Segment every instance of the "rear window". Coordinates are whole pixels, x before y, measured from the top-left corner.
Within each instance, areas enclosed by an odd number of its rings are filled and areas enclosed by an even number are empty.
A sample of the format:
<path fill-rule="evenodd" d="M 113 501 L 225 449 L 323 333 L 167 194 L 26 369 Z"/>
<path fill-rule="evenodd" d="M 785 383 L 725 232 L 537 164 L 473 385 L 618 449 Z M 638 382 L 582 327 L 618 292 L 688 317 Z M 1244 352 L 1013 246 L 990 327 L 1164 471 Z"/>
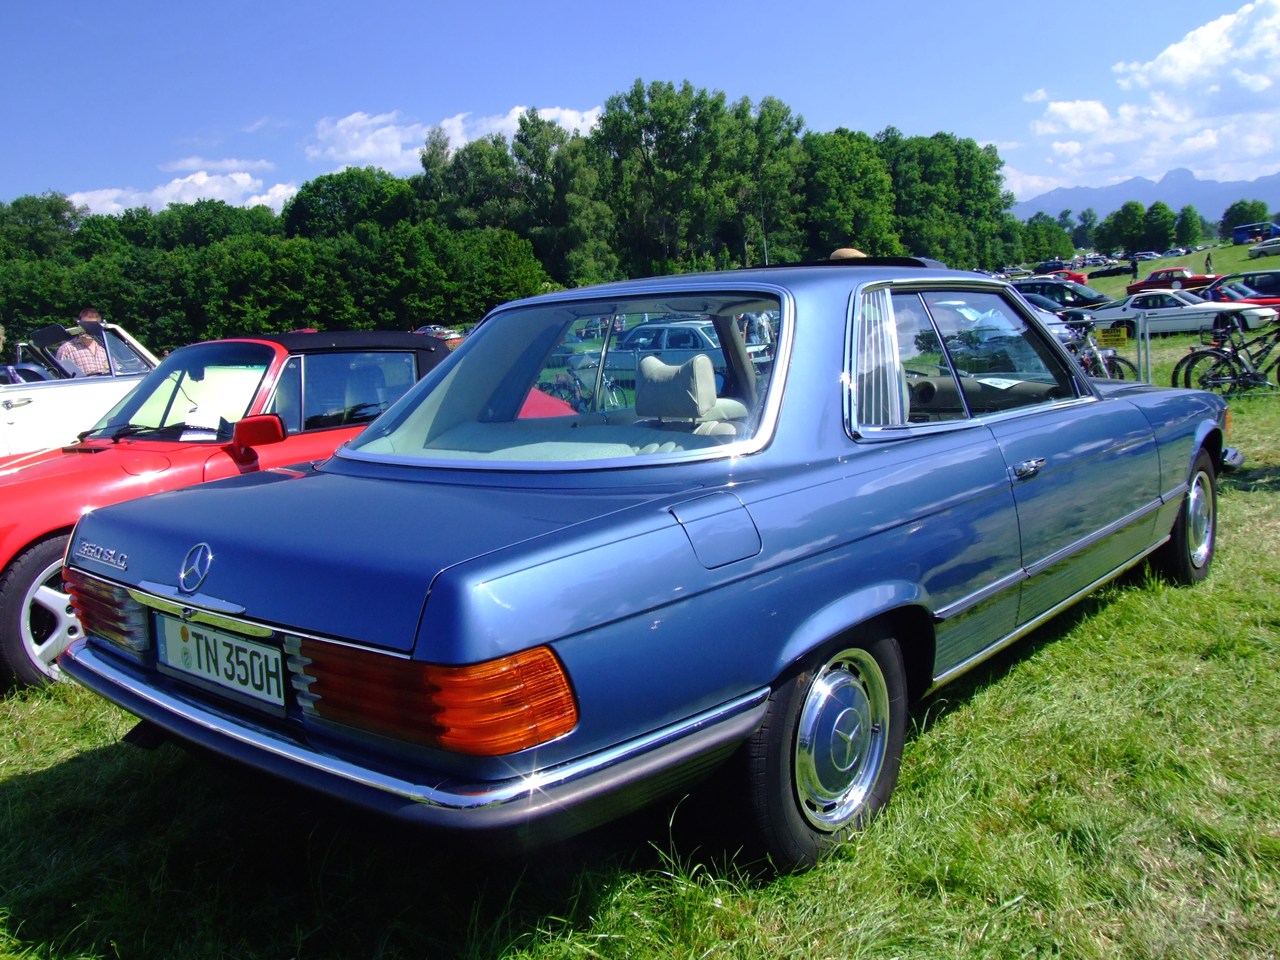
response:
<path fill-rule="evenodd" d="M 506 309 L 488 318 L 448 360 L 349 447 L 357 455 L 412 461 L 452 462 L 467 466 L 515 464 L 523 467 L 619 465 L 717 455 L 756 440 L 772 378 L 782 312 L 777 298 L 757 293 L 698 294 L 686 297 L 674 295 L 605 301 L 528 304 Z"/>

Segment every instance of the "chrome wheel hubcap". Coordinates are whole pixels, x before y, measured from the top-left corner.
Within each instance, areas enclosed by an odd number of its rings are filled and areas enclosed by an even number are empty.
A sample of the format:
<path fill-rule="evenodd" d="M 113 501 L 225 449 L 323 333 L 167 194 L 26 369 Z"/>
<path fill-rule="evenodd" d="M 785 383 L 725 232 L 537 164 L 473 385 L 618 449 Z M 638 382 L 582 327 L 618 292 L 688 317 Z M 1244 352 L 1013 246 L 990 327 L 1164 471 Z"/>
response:
<path fill-rule="evenodd" d="M 1193 478 L 1188 492 L 1186 521 L 1189 559 L 1196 568 L 1202 568 L 1208 560 L 1212 544 L 1214 523 L 1214 504 L 1209 478 L 1202 472 L 1198 472 Z"/>
<path fill-rule="evenodd" d="M 810 685 L 800 712 L 794 761 L 795 784 L 801 809 L 811 825 L 828 833 L 839 829 L 855 818 L 862 810 L 883 769 L 889 725 L 889 698 L 887 685 L 878 664 L 869 652 L 856 647 L 841 652 L 824 666 Z"/>

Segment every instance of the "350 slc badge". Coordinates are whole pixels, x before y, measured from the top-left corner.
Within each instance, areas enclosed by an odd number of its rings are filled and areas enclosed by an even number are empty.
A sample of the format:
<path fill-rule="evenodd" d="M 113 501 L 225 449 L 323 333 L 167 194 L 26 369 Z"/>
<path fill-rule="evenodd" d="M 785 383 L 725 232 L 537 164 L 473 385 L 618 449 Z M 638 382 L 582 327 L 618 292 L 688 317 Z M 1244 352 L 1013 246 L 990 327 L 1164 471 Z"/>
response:
<path fill-rule="evenodd" d="M 79 540 L 75 552 L 78 557 L 99 562 L 122 571 L 128 568 L 128 557 L 125 553 L 84 540 Z"/>

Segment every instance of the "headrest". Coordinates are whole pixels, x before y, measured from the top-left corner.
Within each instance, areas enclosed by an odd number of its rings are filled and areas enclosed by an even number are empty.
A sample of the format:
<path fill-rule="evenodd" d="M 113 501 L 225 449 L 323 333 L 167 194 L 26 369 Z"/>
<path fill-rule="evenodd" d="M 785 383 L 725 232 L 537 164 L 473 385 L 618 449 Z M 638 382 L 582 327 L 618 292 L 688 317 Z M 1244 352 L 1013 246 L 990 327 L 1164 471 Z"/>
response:
<path fill-rule="evenodd" d="M 670 365 L 651 355 L 640 359 L 636 388 L 636 413 L 638 417 L 696 420 L 702 418 L 716 401 L 715 380 L 712 362 L 706 354 L 697 354 L 681 365 Z"/>

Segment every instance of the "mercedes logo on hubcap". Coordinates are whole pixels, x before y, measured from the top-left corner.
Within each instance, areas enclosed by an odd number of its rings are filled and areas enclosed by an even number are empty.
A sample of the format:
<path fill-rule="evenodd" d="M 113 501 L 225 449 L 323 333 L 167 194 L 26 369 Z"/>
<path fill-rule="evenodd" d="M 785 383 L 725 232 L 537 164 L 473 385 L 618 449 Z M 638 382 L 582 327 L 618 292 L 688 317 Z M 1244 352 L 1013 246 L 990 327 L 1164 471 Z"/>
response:
<path fill-rule="evenodd" d="M 206 543 L 202 542 L 192 547 L 185 556 L 179 576 L 179 588 L 184 593 L 190 594 L 195 592 L 203 583 L 209 572 L 213 557 L 212 548 Z"/>

